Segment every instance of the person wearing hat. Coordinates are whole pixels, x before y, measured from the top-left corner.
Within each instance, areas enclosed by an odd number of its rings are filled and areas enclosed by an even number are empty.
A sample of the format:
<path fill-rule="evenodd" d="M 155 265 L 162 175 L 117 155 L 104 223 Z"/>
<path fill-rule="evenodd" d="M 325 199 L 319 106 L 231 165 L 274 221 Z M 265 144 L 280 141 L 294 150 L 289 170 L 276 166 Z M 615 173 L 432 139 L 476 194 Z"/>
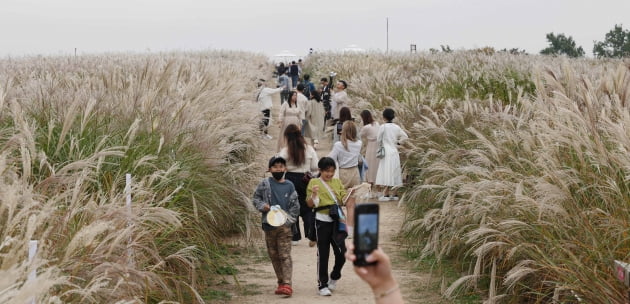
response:
<path fill-rule="evenodd" d="M 258 79 L 258 90 L 256 94 L 256 101 L 259 105 L 259 110 L 262 112 L 263 116 L 262 120 L 260 124 L 260 129 L 264 138 L 269 139 L 273 138 L 268 134 L 268 130 L 269 122 L 271 117 L 272 99 L 272 95 L 276 93 L 281 92 L 284 88 L 278 88 L 274 89 L 266 87 L 264 79 Z"/>
<path fill-rule="evenodd" d="M 292 263 L 291 252 L 292 226 L 295 222 L 300 210 L 298 195 L 292 182 L 284 179 L 284 176 L 287 170 L 285 158 L 273 156 L 269 161 L 268 167 L 272 177 L 266 177 L 260 182 L 255 191 L 253 198 L 253 203 L 255 208 L 262 213 L 262 228 L 264 232 L 267 250 L 276 274 L 278 287 L 275 291 L 275 294 L 287 296 L 292 296 Z"/>

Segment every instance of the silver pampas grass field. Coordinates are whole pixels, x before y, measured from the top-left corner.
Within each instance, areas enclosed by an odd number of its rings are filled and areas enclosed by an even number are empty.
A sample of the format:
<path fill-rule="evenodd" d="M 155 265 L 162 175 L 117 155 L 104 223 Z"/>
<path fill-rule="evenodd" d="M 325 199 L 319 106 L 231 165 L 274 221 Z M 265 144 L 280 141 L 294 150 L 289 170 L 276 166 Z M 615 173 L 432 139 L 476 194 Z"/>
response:
<path fill-rule="evenodd" d="M 226 253 L 221 241 L 223 237 L 248 231 L 247 200 L 256 182 L 250 175 L 259 169 L 254 163 L 259 142 L 257 130 L 258 113 L 251 103 L 255 79 L 269 70 L 265 57 L 244 53 L 219 51 L 199 53 L 119 54 L 72 57 L 38 57 L 0 60 L 0 220 L 0 303 L 26 303 L 33 298 L 39 303 L 155 303 L 162 301 L 201 303 L 211 300 L 208 287 L 225 264 L 222 260 Z M 131 174 L 131 208 L 126 208 L 125 174 Z M 38 251 L 31 262 L 27 257 L 29 240 L 38 240 Z M 34 269 L 37 277 L 27 279 Z"/>
<path fill-rule="evenodd" d="M 265 57 L 245 53 L 214 51 L 199 53 L 120 54 L 68 57 L 41 57 L 0 59 L 0 303 L 25 303 L 33 299 L 41 303 L 205 303 L 217 299 L 213 287 L 225 275 L 235 275 L 224 258 L 231 252 L 224 238 L 251 233 L 249 198 L 261 175 L 258 111 L 252 102 L 256 79 L 272 71 Z M 613 274 L 612 261 L 629 259 L 630 137 L 630 66 L 625 62 L 518 55 L 479 50 L 431 54 L 315 54 L 306 59 L 305 71 L 315 80 L 333 71 L 348 82 L 354 117 L 363 109 L 371 109 L 377 118 L 384 107 L 395 108 L 398 122 L 411 137 L 401 149 L 406 181 L 400 206 L 405 209 L 400 240 L 420 265 L 432 261 L 436 273 L 443 277 L 442 295 L 453 300 L 472 294 L 485 303 L 626 303 L 626 290 Z M 38 240 L 38 254 L 29 262 L 28 248 L 30 240 Z M 132 174 L 131 189 L 126 189 L 125 174 Z M 125 205 L 131 192 L 131 208 Z"/>
<path fill-rule="evenodd" d="M 316 74 L 325 74 L 332 69 L 349 82 L 349 93 L 358 105 L 352 110 L 356 117 L 362 108 L 372 109 L 378 118 L 383 107 L 393 107 L 397 114 L 396 122 L 406 129 L 410 137 L 402 152 L 407 180 L 401 205 L 406 211 L 401 235 L 410 253 L 416 253 L 420 264 L 430 260 L 439 274 L 445 274 L 442 294 L 454 300 L 463 295 L 478 294 L 478 302 L 495 303 L 627 303 L 627 290 L 615 276 L 612 265 L 614 260 L 628 261 L 630 257 L 629 225 L 630 167 L 630 66 L 627 62 L 516 55 L 475 50 L 433 54 L 321 54 L 306 61 Z"/>

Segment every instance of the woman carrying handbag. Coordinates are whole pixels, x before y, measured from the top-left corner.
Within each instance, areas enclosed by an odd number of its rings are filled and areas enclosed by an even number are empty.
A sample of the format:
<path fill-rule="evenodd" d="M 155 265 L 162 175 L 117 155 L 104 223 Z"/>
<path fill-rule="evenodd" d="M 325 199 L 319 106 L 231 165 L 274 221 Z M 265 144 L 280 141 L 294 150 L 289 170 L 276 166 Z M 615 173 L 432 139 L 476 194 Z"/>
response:
<path fill-rule="evenodd" d="M 307 144 L 298 126 L 294 124 L 289 124 L 285 130 L 284 134 L 284 139 L 286 143 L 286 147 L 282 148 L 277 155 L 287 160 L 287 171 L 285 178 L 293 183 L 298 194 L 298 199 L 300 203 L 300 218 L 302 216 L 304 236 L 313 242 L 315 241 L 314 225 L 312 211 L 306 204 L 306 188 L 311 177 L 310 173 L 317 171 L 318 156 L 313 147 Z M 293 227 L 292 243 L 295 247 L 301 239 L 301 233 L 299 225 L 299 217 Z"/>
<path fill-rule="evenodd" d="M 347 233 L 344 229 L 343 214 L 339 205 L 348 194 L 340 180 L 333 177 L 336 170 L 336 165 L 334 160 L 329 157 L 324 157 L 319 160 L 318 166 L 320 173 L 320 177 L 311 179 L 307 188 L 307 205 L 315 209 L 315 229 L 317 238 L 318 276 L 318 293 L 322 296 L 330 296 L 337 287 L 337 283 L 341 276 L 341 271 L 345 263 L 345 259 L 344 255 L 346 251 L 345 240 Z M 328 274 L 328 265 L 331 247 L 335 258 L 333 270 Z"/>

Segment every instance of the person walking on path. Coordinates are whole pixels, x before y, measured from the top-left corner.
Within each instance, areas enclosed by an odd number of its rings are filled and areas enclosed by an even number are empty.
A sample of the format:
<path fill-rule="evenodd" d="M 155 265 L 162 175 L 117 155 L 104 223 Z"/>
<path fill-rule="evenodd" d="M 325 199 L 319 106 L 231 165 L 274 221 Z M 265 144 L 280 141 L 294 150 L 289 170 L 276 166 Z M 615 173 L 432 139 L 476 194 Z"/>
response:
<path fill-rule="evenodd" d="M 306 123 L 305 113 L 308 99 L 304 94 L 304 85 L 300 83 L 301 84 L 298 84 L 296 89 L 298 93 L 297 96 L 297 104 L 300 109 L 302 119 L 300 127 L 302 136 L 306 135 L 304 134 L 305 130 L 304 130 Z"/>
<path fill-rule="evenodd" d="M 349 189 L 360 184 L 358 165 L 361 154 L 362 141 L 357 136 L 357 129 L 353 121 L 346 121 L 343 125 L 341 137 L 340 141 L 334 143 L 332 150 L 328 156 L 336 162 L 339 166 L 339 177 L 345 189 Z M 354 223 L 354 211 L 356 200 L 352 193 L 346 202 L 348 234 L 352 235 Z"/>
<path fill-rule="evenodd" d="M 310 96 L 311 92 L 315 92 L 316 90 L 315 85 L 310 80 L 310 76 L 309 74 L 305 74 L 303 77 L 303 83 L 305 88 L 304 89 L 304 93 L 310 100 Z"/>
<path fill-rule="evenodd" d="M 354 121 L 354 119 L 352 116 L 350 109 L 348 107 L 344 107 L 339 110 L 339 115 L 337 120 L 335 126 L 333 134 L 333 143 L 337 142 L 341 139 L 340 138 L 342 131 L 343 124 L 347 121 Z"/>
<path fill-rule="evenodd" d="M 286 74 L 286 70 L 280 74 L 278 78 L 278 86 L 284 89 L 281 92 L 281 104 L 284 104 L 287 100 L 289 96 L 291 89 L 289 77 Z"/>
<path fill-rule="evenodd" d="M 296 62 L 294 61 L 293 60 L 291 64 L 289 67 L 289 77 L 291 78 L 292 88 L 294 89 L 297 87 L 299 78 L 300 70 L 300 69 Z"/>
<path fill-rule="evenodd" d="M 305 114 L 307 123 L 306 123 L 304 136 L 309 137 L 314 148 L 317 148 L 320 139 L 324 136 L 323 133 L 325 113 L 325 110 L 319 94 L 317 91 L 314 90 L 310 92 L 311 98 L 307 102 Z"/>
<path fill-rule="evenodd" d="M 285 180 L 284 175 L 286 171 L 286 163 L 285 159 L 278 157 L 272 157 L 268 163 L 268 167 L 273 177 L 264 178 L 258 185 L 253 196 L 253 205 L 262 215 L 262 228 L 264 232 L 267 249 L 270 258 L 277 278 L 277 282 L 278 286 L 275 293 L 280 295 L 291 296 L 293 292 L 292 287 L 292 272 L 293 268 L 291 254 L 291 248 L 292 226 L 299 213 L 300 206 L 298 200 L 298 195 L 293 184 L 289 181 Z M 267 216 L 272 209 L 278 210 L 278 207 L 286 216 L 286 223 L 268 223 Z"/>
<path fill-rule="evenodd" d="M 366 160 L 368 169 L 365 175 L 365 180 L 372 185 L 375 183 L 378 170 L 379 160 L 376 156 L 376 152 L 378 148 L 377 140 L 380 124 L 374 120 L 370 110 L 363 110 L 360 115 L 363 122 L 363 126 L 359 132 L 359 136 L 366 145 L 365 152 L 365 160 Z"/>
<path fill-rule="evenodd" d="M 258 102 L 260 111 L 261 111 L 263 116 L 260 125 L 260 129 L 264 138 L 269 139 L 273 138 L 268 134 L 268 127 L 271 117 L 272 99 L 272 95 L 282 91 L 282 88 L 278 88 L 274 89 L 266 87 L 264 79 L 259 79 L 258 85 L 259 89 L 257 93 L 256 100 Z"/>
<path fill-rule="evenodd" d="M 312 209 L 307 206 L 306 201 L 306 188 L 310 179 L 310 173 L 318 170 L 318 156 L 313 147 L 307 144 L 298 127 L 293 124 L 287 126 L 284 135 L 287 145 L 277 155 L 287 160 L 287 171 L 285 178 L 293 183 L 297 192 L 300 205 L 300 211 L 299 215 L 302 217 L 304 234 L 306 238 L 312 241 L 316 240 L 314 229 L 314 223 L 312 220 Z M 293 235 L 292 239 L 293 245 L 297 245 L 298 241 L 302 239 L 299 224 L 299 218 L 297 218 L 293 227 Z"/>
<path fill-rule="evenodd" d="M 384 187 L 383 196 L 379 197 L 378 201 L 398 200 L 396 193 L 396 188 L 402 185 L 402 171 L 398 149 L 397 147 L 400 143 L 408 138 L 407 134 L 397 125 L 392 122 L 395 117 L 394 109 L 386 108 L 382 113 L 385 123 L 379 127 L 379 131 L 377 139 L 377 143 L 382 143 L 385 153 L 384 157 L 380 159 L 375 184 Z"/>
<path fill-rule="evenodd" d="M 276 68 L 276 73 L 278 77 L 279 77 L 283 74 L 286 72 L 287 68 L 284 63 L 285 62 L 280 62 L 278 66 Z M 278 83 L 280 82 L 280 78 L 277 79 Z"/>
<path fill-rule="evenodd" d="M 280 127 L 280 134 L 284 134 L 284 132 L 288 125 L 293 124 L 299 127 L 302 123 L 302 113 L 297 103 L 298 92 L 292 91 L 290 93 L 288 102 L 282 104 L 280 109 L 278 123 Z M 278 136 L 277 149 L 276 151 L 279 152 L 285 145 L 285 140 L 282 135 Z"/>
<path fill-rule="evenodd" d="M 331 97 L 331 112 L 333 120 L 338 119 L 340 116 L 339 111 L 344 107 L 349 107 L 350 99 L 347 94 L 346 90 L 347 86 L 347 82 L 343 80 L 339 80 L 337 83 L 334 94 Z"/>
<path fill-rule="evenodd" d="M 339 179 L 333 177 L 335 173 L 336 169 L 335 161 L 328 157 L 324 157 L 319 160 L 318 165 L 320 173 L 320 177 L 311 179 L 307 188 L 307 202 L 308 206 L 314 208 L 315 214 L 317 245 L 318 293 L 322 296 L 331 296 L 331 292 L 337 288 L 337 283 L 341 276 L 341 271 L 345 263 L 345 258 L 344 256 L 346 251 L 345 240 L 347 233 L 343 231 L 344 226 L 343 222 L 342 214 L 337 213 L 336 218 L 332 218 L 330 208 L 336 208 L 342 202 L 347 193 L 343 185 Z M 332 272 L 328 273 L 328 266 L 331 246 L 335 258 Z"/>

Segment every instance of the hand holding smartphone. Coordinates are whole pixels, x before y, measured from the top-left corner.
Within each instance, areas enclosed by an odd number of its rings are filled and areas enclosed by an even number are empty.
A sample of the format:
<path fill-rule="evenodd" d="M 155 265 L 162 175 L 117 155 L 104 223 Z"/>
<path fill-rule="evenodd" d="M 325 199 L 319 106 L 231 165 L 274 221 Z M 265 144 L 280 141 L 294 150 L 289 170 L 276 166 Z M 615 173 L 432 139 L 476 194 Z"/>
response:
<path fill-rule="evenodd" d="M 356 260 L 352 264 L 359 266 L 373 265 L 375 262 L 368 263 L 365 259 L 370 253 L 378 247 L 379 221 L 379 204 L 367 203 L 357 205 L 355 209 L 354 230 L 354 252 L 356 256 Z"/>

